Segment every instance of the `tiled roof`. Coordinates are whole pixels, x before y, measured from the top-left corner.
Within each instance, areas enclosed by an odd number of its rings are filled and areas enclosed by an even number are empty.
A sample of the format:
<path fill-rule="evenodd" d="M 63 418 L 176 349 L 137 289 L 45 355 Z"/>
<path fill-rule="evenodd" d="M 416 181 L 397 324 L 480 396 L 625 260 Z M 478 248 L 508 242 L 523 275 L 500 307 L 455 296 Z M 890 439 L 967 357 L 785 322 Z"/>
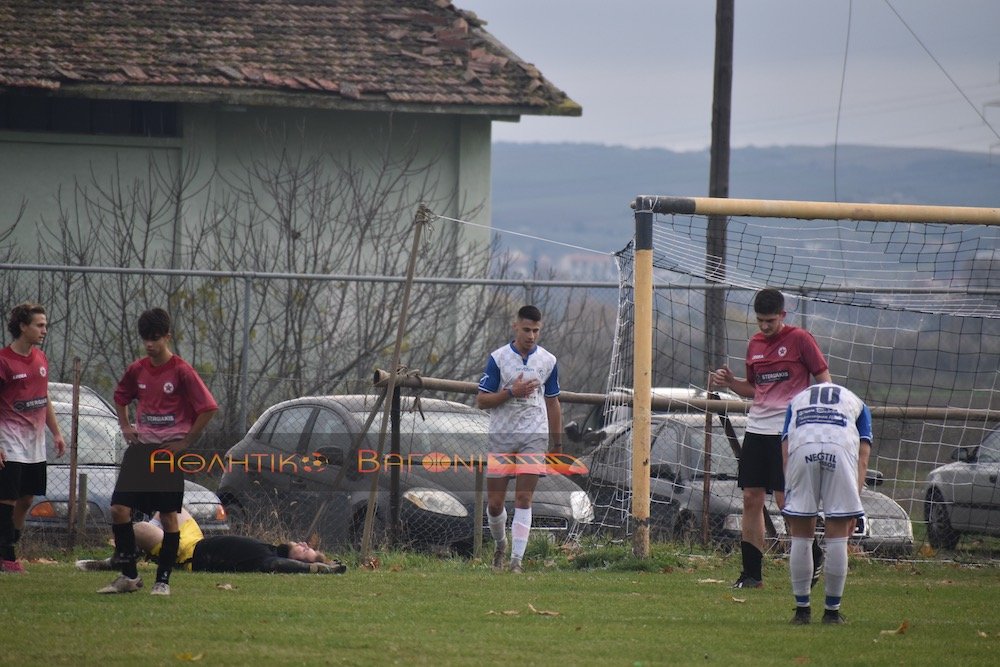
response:
<path fill-rule="evenodd" d="M 31 88 L 92 96 L 169 101 L 222 101 L 234 103 L 341 108 L 377 108 L 472 113 L 580 115 L 580 106 L 485 31 L 475 14 L 458 9 L 446 0 L 0 0 L 0 89 Z"/>

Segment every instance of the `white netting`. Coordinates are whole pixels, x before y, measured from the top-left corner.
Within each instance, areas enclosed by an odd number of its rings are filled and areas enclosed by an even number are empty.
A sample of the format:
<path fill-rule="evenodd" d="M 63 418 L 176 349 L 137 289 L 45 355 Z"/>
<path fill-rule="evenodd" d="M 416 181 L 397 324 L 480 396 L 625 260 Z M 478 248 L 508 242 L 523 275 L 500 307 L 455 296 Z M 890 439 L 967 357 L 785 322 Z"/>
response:
<path fill-rule="evenodd" d="M 951 525 L 947 537 L 962 529 L 1000 532 L 1000 486 L 987 473 L 977 479 L 974 471 L 947 490 L 927 484 L 930 471 L 984 440 L 1000 418 L 997 399 L 1000 338 L 1000 283 L 990 278 L 1000 274 L 1000 228 L 984 225 L 939 224 L 732 218 L 728 222 L 724 278 L 714 275 L 722 295 L 722 325 L 724 358 L 716 359 L 706 348 L 706 296 L 713 288 L 707 267 L 721 262 L 705 257 L 707 217 L 695 215 L 656 216 L 653 227 L 654 298 L 652 386 L 677 401 L 672 411 L 684 411 L 683 400 L 703 398 L 709 369 L 725 362 L 742 377 L 747 339 L 758 331 L 751 303 L 757 289 L 776 286 L 786 294 L 787 323 L 809 329 L 827 357 L 834 380 L 859 393 L 875 411 L 875 442 L 870 467 L 882 473 L 884 482 L 874 490 L 893 498 L 911 518 L 918 548 L 925 542 L 929 493 L 942 492 Z M 684 508 L 700 501 L 704 464 L 701 452 L 669 451 L 659 432 L 669 420 L 654 414 L 651 462 L 654 471 L 651 517 L 654 536 L 697 536 L 700 525 L 685 524 Z M 618 254 L 621 282 L 618 326 L 608 386 L 609 392 L 632 386 L 634 252 L 632 243 Z M 609 467 L 629 468 L 632 444 L 625 409 L 610 400 L 604 411 L 607 433 L 594 458 L 599 480 Z M 630 483 L 626 472 L 610 489 L 590 488 L 598 497 L 598 519 L 604 528 L 629 532 Z M 728 435 L 720 417 L 712 417 L 712 470 L 724 479 L 734 463 L 732 429 L 742 439 L 738 410 L 730 410 L 732 428 Z M 697 424 L 690 416 L 672 420 L 673 436 L 698 450 L 705 446 L 704 411 Z M 942 526 L 932 522 L 930 543 L 942 547 Z M 724 539 L 723 518 L 710 527 Z M 715 481 L 712 503 L 727 484 Z M 891 529 L 890 522 L 868 530 Z M 934 409 L 931 418 L 916 411 Z"/>

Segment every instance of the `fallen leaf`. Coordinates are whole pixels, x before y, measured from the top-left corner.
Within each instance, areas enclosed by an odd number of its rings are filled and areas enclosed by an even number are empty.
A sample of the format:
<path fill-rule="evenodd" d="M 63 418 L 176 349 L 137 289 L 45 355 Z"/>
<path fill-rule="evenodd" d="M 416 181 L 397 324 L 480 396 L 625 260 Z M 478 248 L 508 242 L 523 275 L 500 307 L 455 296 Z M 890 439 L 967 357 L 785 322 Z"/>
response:
<path fill-rule="evenodd" d="M 745 603 L 747 599 L 743 598 L 737 598 L 734 596 L 730 599 L 734 602 L 739 603 Z"/>
<path fill-rule="evenodd" d="M 795 664 L 802 665 L 811 663 L 811 659 L 807 656 L 798 656 L 794 659 Z"/>
<path fill-rule="evenodd" d="M 375 570 L 379 568 L 381 565 L 380 559 L 376 556 L 373 556 L 361 563 L 361 567 L 365 569 Z"/>
<path fill-rule="evenodd" d="M 988 633 L 981 631 L 977 631 L 977 635 L 982 638 L 987 638 L 989 637 Z"/>
<path fill-rule="evenodd" d="M 222 590 L 236 590 L 237 587 L 229 583 L 217 583 L 215 588 Z"/>
<path fill-rule="evenodd" d="M 56 564 L 57 561 L 47 558 L 37 558 L 29 560 L 30 563 L 41 564 Z"/>
<path fill-rule="evenodd" d="M 520 615 L 520 611 L 516 610 L 507 610 L 499 612 L 493 610 L 489 610 L 485 615 L 496 615 L 515 616 Z"/>
<path fill-rule="evenodd" d="M 882 635 L 902 635 L 906 633 L 909 629 L 909 625 L 908 620 L 904 620 L 898 628 L 894 630 L 883 630 L 879 633 Z"/>
<path fill-rule="evenodd" d="M 701 579 L 697 580 L 697 584 L 711 584 L 724 583 L 723 580 L 708 578 L 704 578 L 706 579 Z"/>
<path fill-rule="evenodd" d="M 559 616 L 562 614 L 556 611 L 540 610 L 536 609 L 533 605 L 529 603 L 528 608 L 534 613 L 538 615 L 549 616 Z"/>
<path fill-rule="evenodd" d="M 403 570 L 403 569 L 402 565 L 396 564 L 392 566 L 388 569 L 392 572 L 399 572 Z"/>
<path fill-rule="evenodd" d="M 201 660 L 204 656 L 203 657 L 203 653 L 193 654 L 189 652 L 185 652 L 183 653 L 175 654 L 175 657 L 179 660 L 184 661 L 188 661 L 192 662 Z"/>
<path fill-rule="evenodd" d="M 936 554 L 936 550 L 927 543 L 924 543 L 920 548 L 918 552 L 919 556 L 927 558 L 932 557 Z"/>

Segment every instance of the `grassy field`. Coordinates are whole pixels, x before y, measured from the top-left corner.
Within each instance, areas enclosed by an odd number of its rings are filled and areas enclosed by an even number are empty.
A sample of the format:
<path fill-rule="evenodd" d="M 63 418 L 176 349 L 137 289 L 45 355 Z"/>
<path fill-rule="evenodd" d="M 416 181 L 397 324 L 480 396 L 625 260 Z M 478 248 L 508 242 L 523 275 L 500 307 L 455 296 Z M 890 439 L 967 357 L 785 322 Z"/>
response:
<path fill-rule="evenodd" d="M 728 587 L 737 570 L 737 557 L 687 555 L 659 546 L 649 561 L 636 562 L 622 546 L 595 547 L 573 556 L 549 553 L 532 560 L 525 575 L 495 574 L 483 563 L 400 554 L 381 554 L 374 570 L 354 566 L 343 576 L 220 574 L 175 572 L 169 599 L 149 596 L 154 570 L 144 564 L 145 589 L 132 595 L 102 596 L 93 592 L 112 578 L 106 573 L 78 573 L 69 562 L 28 562 L 28 576 L 0 575 L 0 596 L 4 637 L 0 665 L 165 665 L 328 664 L 481 665 L 504 664 L 589 665 L 745 664 L 840 665 L 995 664 L 1000 647 L 1000 616 L 995 609 L 1000 567 L 933 562 L 885 563 L 853 558 L 843 610 L 849 621 L 845 626 L 789 626 L 793 608 L 785 560 L 768 560 L 763 590 L 735 591 Z M 814 596 L 814 616 L 820 616 L 822 582 Z"/>

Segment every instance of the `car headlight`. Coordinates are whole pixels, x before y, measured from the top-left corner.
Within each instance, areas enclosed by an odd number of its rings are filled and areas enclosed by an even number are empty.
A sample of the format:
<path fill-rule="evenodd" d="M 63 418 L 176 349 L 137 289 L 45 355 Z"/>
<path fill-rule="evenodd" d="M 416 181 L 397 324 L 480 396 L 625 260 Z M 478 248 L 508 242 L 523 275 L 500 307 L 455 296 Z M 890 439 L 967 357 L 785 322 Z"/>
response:
<path fill-rule="evenodd" d="M 184 506 L 194 519 L 200 522 L 222 522 L 226 521 L 227 517 L 224 507 L 221 503 L 195 503 Z"/>
<path fill-rule="evenodd" d="M 573 519 L 578 522 L 583 523 L 592 523 L 594 519 L 594 509 L 592 501 L 585 491 L 573 491 L 570 496 L 570 502 Z"/>
<path fill-rule="evenodd" d="M 449 516 L 462 517 L 468 516 L 468 512 L 461 502 L 450 494 L 443 491 L 424 488 L 417 488 L 404 491 L 403 498 L 422 510 L 430 512 Z"/>
<path fill-rule="evenodd" d="M 908 519 L 900 518 L 866 518 L 866 522 L 868 526 L 868 536 L 872 538 L 894 538 L 905 537 L 911 540 L 913 539 L 912 525 Z"/>

